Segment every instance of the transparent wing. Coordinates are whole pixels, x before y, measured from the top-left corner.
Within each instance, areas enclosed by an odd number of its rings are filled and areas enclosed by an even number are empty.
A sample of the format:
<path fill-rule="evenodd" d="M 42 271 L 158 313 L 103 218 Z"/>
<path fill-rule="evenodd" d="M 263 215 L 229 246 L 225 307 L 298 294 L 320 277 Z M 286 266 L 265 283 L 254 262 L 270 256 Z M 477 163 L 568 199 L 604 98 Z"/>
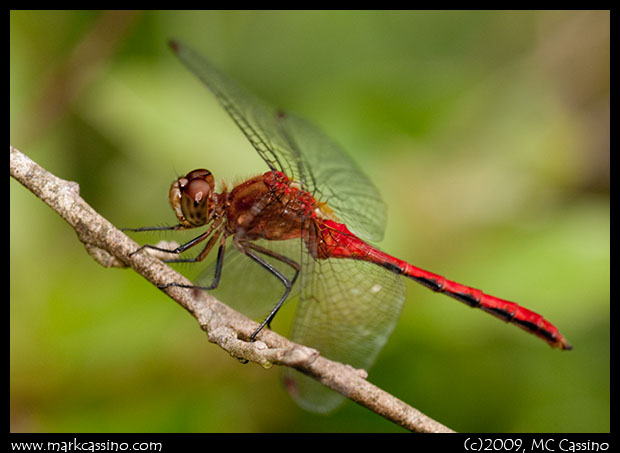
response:
<path fill-rule="evenodd" d="M 270 168 L 284 172 L 288 177 L 302 184 L 303 188 L 314 195 L 320 201 L 327 203 L 341 222 L 345 223 L 351 231 L 366 240 L 378 241 L 382 238 L 385 225 L 385 207 L 376 188 L 339 146 L 335 144 L 309 123 L 293 115 L 282 113 L 250 94 L 220 72 L 210 63 L 191 49 L 175 41 L 171 47 L 185 65 L 208 87 Z"/>
<path fill-rule="evenodd" d="M 376 189 L 341 148 L 304 120 L 275 110 L 239 87 L 192 50 L 178 43 L 172 43 L 172 48 L 185 65 L 210 89 L 271 170 L 282 171 L 331 209 L 337 218 L 362 239 L 378 240 L 382 237 L 385 223 L 385 208 Z M 378 266 L 359 261 L 332 259 L 315 261 L 305 248 L 307 244 L 298 241 L 263 241 L 259 243 L 292 258 L 299 256 L 303 260 L 301 275 L 296 285 L 301 291 L 291 338 L 295 341 L 318 349 L 325 357 L 361 368 L 369 368 L 394 328 L 404 302 L 404 289 L 398 276 Z M 223 301 L 237 307 L 243 312 L 266 313 L 280 297 L 282 289 L 275 278 L 268 278 L 268 272 L 240 253 L 232 251 L 225 261 L 219 291 Z M 314 411 L 325 412 L 339 404 L 342 397 L 313 380 L 293 371 L 287 371 L 286 383 L 293 396 L 300 405 Z M 214 268 L 205 273 L 207 285 L 211 282 Z M 289 266 L 280 263 L 272 263 L 285 272 Z M 258 281 L 260 286 L 250 289 L 249 281 Z M 247 307 L 246 301 L 256 301 L 257 306 Z M 258 298 L 254 289 L 266 292 Z"/>
<path fill-rule="evenodd" d="M 340 222 L 346 224 L 349 230 L 364 240 L 379 241 L 383 238 L 386 220 L 386 208 L 377 189 L 370 180 L 340 146 L 326 136 L 309 122 L 293 114 L 288 114 L 281 117 L 281 124 L 291 143 L 300 150 L 304 158 L 299 164 L 308 168 L 304 171 L 312 175 L 314 186 L 313 194 L 317 200 L 324 202 L 333 210 Z"/>
<path fill-rule="evenodd" d="M 302 292 L 291 334 L 292 341 L 315 348 L 325 357 L 359 368 L 368 369 L 388 339 L 396 324 L 405 298 L 403 285 L 399 276 L 373 264 L 351 260 L 329 259 L 315 261 L 313 266 L 303 266 L 310 272 L 302 274 Z M 314 380 L 294 370 L 286 369 L 284 380 L 286 387 L 299 405 L 314 412 L 327 412 L 339 405 L 344 397 Z"/>
<path fill-rule="evenodd" d="M 186 46 L 176 42 L 171 42 L 171 47 L 180 59 L 209 89 L 245 135 L 262 158 L 272 170 L 278 170 L 306 186 L 311 184 L 309 176 L 303 172 L 306 167 L 295 164 L 301 159 L 298 150 L 291 146 L 279 123 L 277 111 L 239 86 L 218 70 L 209 62 Z"/>
<path fill-rule="evenodd" d="M 261 246 L 300 262 L 303 269 L 286 303 L 299 297 L 290 337 L 293 341 L 317 349 L 325 357 L 359 368 L 369 369 L 392 332 L 400 315 L 405 296 L 402 280 L 399 276 L 379 266 L 365 262 L 346 259 L 314 260 L 304 244 L 299 238 L 285 241 L 255 241 Z M 233 244 L 229 242 L 225 255 L 220 283 L 217 289 L 210 291 L 216 298 L 259 322 L 268 314 L 285 291 L 282 283 L 265 269 L 238 250 Z M 314 380 L 292 369 L 284 370 L 286 387 L 299 405 L 314 412 L 328 412 L 339 405 L 344 397 Z M 211 284 L 215 271 L 215 263 L 211 263 L 194 280 L 197 284 L 207 286 Z M 290 266 L 269 256 L 260 255 L 291 280 L 295 271 Z"/>

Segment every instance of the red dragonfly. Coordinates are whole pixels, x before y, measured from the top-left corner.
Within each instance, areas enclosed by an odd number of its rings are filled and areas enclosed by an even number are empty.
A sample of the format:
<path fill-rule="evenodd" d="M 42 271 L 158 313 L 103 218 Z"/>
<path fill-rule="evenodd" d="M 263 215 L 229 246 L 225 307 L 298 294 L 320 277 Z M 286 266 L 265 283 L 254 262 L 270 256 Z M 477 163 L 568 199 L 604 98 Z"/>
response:
<path fill-rule="evenodd" d="M 238 308 L 238 300 L 257 300 L 256 294 L 246 296 L 249 281 L 253 279 L 269 294 L 280 291 L 275 297 L 262 297 L 270 301 L 270 309 L 257 314 L 267 315 L 250 338 L 255 339 L 261 330 L 270 323 L 286 300 L 298 297 L 298 305 L 291 332 L 291 340 L 319 350 L 325 357 L 367 369 L 373 362 L 394 328 L 405 300 L 401 274 L 427 287 L 517 326 L 539 337 L 555 348 L 572 349 L 556 327 L 540 315 L 515 303 L 495 297 L 421 269 L 381 251 L 367 242 L 381 240 L 385 223 L 385 208 L 375 187 L 342 150 L 311 125 L 298 117 L 273 109 L 240 88 L 195 52 L 178 42 L 171 42 L 172 49 L 181 60 L 212 92 L 268 166 L 269 171 L 218 193 L 215 189 L 214 176 L 206 169 L 194 170 L 173 182 L 169 192 L 170 202 L 180 223 L 170 227 L 149 227 L 136 230 L 208 228 L 202 234 L 172 251 L 147 244 L 143 247 L 179 254 L 206 240 L 203 250 L 194 258 L 165 260 L 169 262 L 201 262 L 217 243 L 218 251 L 216 262 L 188 288 L 215 290 L 218 286 L 229 289 L 220 299 Z M 292 395 L 301 406 L 314 411 L 327 411 L 338 405 L 342 397 L 302 374 L 287 369 L 285 381 Z M 235 247 L 226 248 L 228 237 Z M 229 282 L 220 285 L 229 273 Z M 189 286 L 172 283 L 165 286 Z"/>

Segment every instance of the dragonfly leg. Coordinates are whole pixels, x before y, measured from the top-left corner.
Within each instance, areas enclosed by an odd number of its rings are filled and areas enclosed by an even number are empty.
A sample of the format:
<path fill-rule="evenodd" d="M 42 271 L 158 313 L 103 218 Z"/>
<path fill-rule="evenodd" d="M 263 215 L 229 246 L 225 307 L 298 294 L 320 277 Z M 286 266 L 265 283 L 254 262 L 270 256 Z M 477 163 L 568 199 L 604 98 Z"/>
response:
<path fill-rule="evenodd" d="M 218 287 L 220 281 L 224 258 L 224 254 L 226 245 L 226 237 L 224 234 L 221 238 L 216 261 L 216 267 L 213 282 L 208 286 L 186 285 L 178 283 L 170 283 L 165 285 L 157 286 L 161 289 L 165 289 L 169 287 L 176 287 L 206 290 L 212 290 Z M 212 236 L 207 245 L 197 257 L 192 259 L 168 261 L 166 262 L 193 262 L 202 261 L 207 256 L 220 234 L 219 232 Z"/>
<path fill-rule="evenodd" d="M 170 226 L 155 226 L 151 227 L 129 228 L 121 228 L 121 231 L 139 232 L 150 231 L 174 230 L 178 231 L 183 230 L 188 228 L 181 224 Z M 162 248 L 147 244 L 145 244 L 137 249 L 133 252 L 129 254 L 129 258 L 130 257 L 142 250 L 146 248 L 163 252 L 172 253 L 181 253 L 178 249 L 172 250 Z M 198 237 L 189 242 L 190 243 L 198 239 Z M 199 238 L 202 236 L 200 234 Z"/>
<path fill-rule="evenodd" d="M 291 291 L 293 286 L 297 279 L 300 271 L 300 265 L 295 261 L 285 256 L 268 249 L 249 242 L 236 241 L 236 244 L 243 253 L 255 261 L 271 273 L 283 283 L 285 287 L 285 292 L 265 319 L 250 337 L 250 341 L 254 341 L 259 332 L 266 326 L 269 327 L 271 322 L 281 307 L 288 297 Z M 292 279 L 290 280 L 273 266 L 251 250 L 269 256 L 290 266 L 294 269 L 295 273 Z"/>
<path fill-rule="evenodd" d="M 142 250 L 146 248 L 178 255 L 190 248 L 196 245 L 204 240 L 221 224 L 221 220 L 215 220 L 205 232 L 187 242 L 172 250 L 166 249 L 148 244 L 143 245 L 133 252 L 128 255 L 130 257 Z M 182 225 L 176 225 L 171 227 L 147 227 L 135 229 L 124 229 L 130 231 L 140 231 L 163 230 L 167 230 L 171 229 L 178 230 L 183 230 L 189 228 Z M 191 259 L 165 260 L 165 262 L 193 262 L 202 260 L 209 252 L 204 250 L 198 256 L 197 258 Z"/>
<path fill-rule="evenodd" d="M 222 219 L 218 217 L 209 227 L 205 232 L 187 242 L 172 250 L 167 249 L 147 244 L 142 246 L 128 256 L 131 256 L 146 248 L 173 254 L 180 254 L 211 236 L 203 250 L 195 257 L 163 260 L 167 263 L 188 263 L 199 262 L 205 259 L 222 233 L 216 229 L 221 225 Z M 224 255 L 227 234 L 222 234 L 216 264 L 214 279 L 211 285 L 205 287 L 192 285 L 186 285 L 178 283 L 170 283 L 158 286 L 159 289 L 165 289 L 171 287 L 178 287 L 196 289 L 210 290 L 215 288 L 219 285 Z M 147 227 L 135 229 L 125 229 L 131 231 L 139 231 L 162 230 L 168 229 L 181 230 L 189 228 L 183 225 L 176 225 L 171 227 Z"/>
<path fill-rule="evenodd" d="M 277 260 L 289 265 L 295 272 L 294 276 L 290 281 L 292 286 L 295 282 L 298 277 L 301 267 L 297 262 L 286 256 L 273 251 L 267 248 L 261 246 L 254 243 L 244 243 L 244 246 L 252 249 L 258 252 L 268 256 L 272 257 Z"/>
<path fill-rule="evenodd" d="M 205 259 L 208 255 L 220 235 L 220 232 L 216 232 L 209 240 L 204 248 L 196 257 L 190 258 L 183 258 L 167 259 L 163 262 L 170 263 L 192 263 L 199 262 Z M 202 241 L 212 232 L 208 231 L 202 235 L 192 240 L 187 243 L 180 246 L 171 253 L 179 254 L 181 253 Z"/>
<path fill-rule="evenodd" d="M 201 242 L 208 237 L 208 233 L 204 233 L 182 245 L 172 250 L 159 247 L 153 245 L 147 244 L 141 246 L 133 252 L 129 253 L 129 258 L 144 249 L 148 249 L 175 254 L 179 254 L 191 247 Z M 180 259 L 178 260 L 163 260 L 166 262 L 184 262 L 187 260 Z"/>
<path fill-rule="evenodd" d="M 187 227 L 181 224 L 170 226 L 156 226 L 150 227 L 128 228 L 121 228 L 121 231 L 139 232 L 150 231 L 173 230 L 178 230 L 176 231 L 187 229 Z"/>

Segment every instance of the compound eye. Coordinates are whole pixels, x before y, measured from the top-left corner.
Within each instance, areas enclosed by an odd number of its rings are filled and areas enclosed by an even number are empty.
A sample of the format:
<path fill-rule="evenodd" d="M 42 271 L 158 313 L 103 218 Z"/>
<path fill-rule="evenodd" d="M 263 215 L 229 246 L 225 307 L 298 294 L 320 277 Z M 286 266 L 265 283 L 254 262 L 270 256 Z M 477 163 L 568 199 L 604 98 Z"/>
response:
<path fill-rule="evenodd" d="M 185 177 L 188 181 L 199 180 L 203 180 L 208 183 L 213 190 L 214 184 L 214 178 L 212 174 L 209 170 L 203 169 L 198 169 L 192 171 L 188 173 Z"/>
<path fill-rule="evenodd" d="M 170 190 L 170 201 L 177 217 L 182 224 L 195 227 L 204 225 L 209 221 L 212 214 L 213 208 L 214 179 L 212 173 L 204 169 L 199 169 L 189 173 L 184 177 L 178 179 L 172 186 Z"/>
<path fill-rule="evenodd" d="M 212 187 L 205 180 L 199 179 L 195 179 L 188 182 L 182 189 L 182 195 L 184 198 L 186 197 L 194 203 L 194 206 L 198 206 L 208 197 L 212 190 Z"/>

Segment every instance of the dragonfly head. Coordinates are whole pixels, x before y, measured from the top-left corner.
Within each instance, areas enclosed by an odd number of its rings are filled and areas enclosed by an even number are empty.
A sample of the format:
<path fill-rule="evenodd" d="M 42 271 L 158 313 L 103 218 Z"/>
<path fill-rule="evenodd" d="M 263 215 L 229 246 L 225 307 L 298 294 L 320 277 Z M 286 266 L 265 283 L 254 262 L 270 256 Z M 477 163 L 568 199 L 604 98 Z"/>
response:
<path fill-rule="evenodd" d="M 211 218 L 214 212 L 215 193 L 214 182 L 214 178 L 211 172 L 205 169 L 198 169 L 190 172 L 185 176 L 178 178 L 171 186 L 169 193 L 170 202 L 180 223 L 185 226 L 190 227 L 198 227 L 207 224 Z"/>

